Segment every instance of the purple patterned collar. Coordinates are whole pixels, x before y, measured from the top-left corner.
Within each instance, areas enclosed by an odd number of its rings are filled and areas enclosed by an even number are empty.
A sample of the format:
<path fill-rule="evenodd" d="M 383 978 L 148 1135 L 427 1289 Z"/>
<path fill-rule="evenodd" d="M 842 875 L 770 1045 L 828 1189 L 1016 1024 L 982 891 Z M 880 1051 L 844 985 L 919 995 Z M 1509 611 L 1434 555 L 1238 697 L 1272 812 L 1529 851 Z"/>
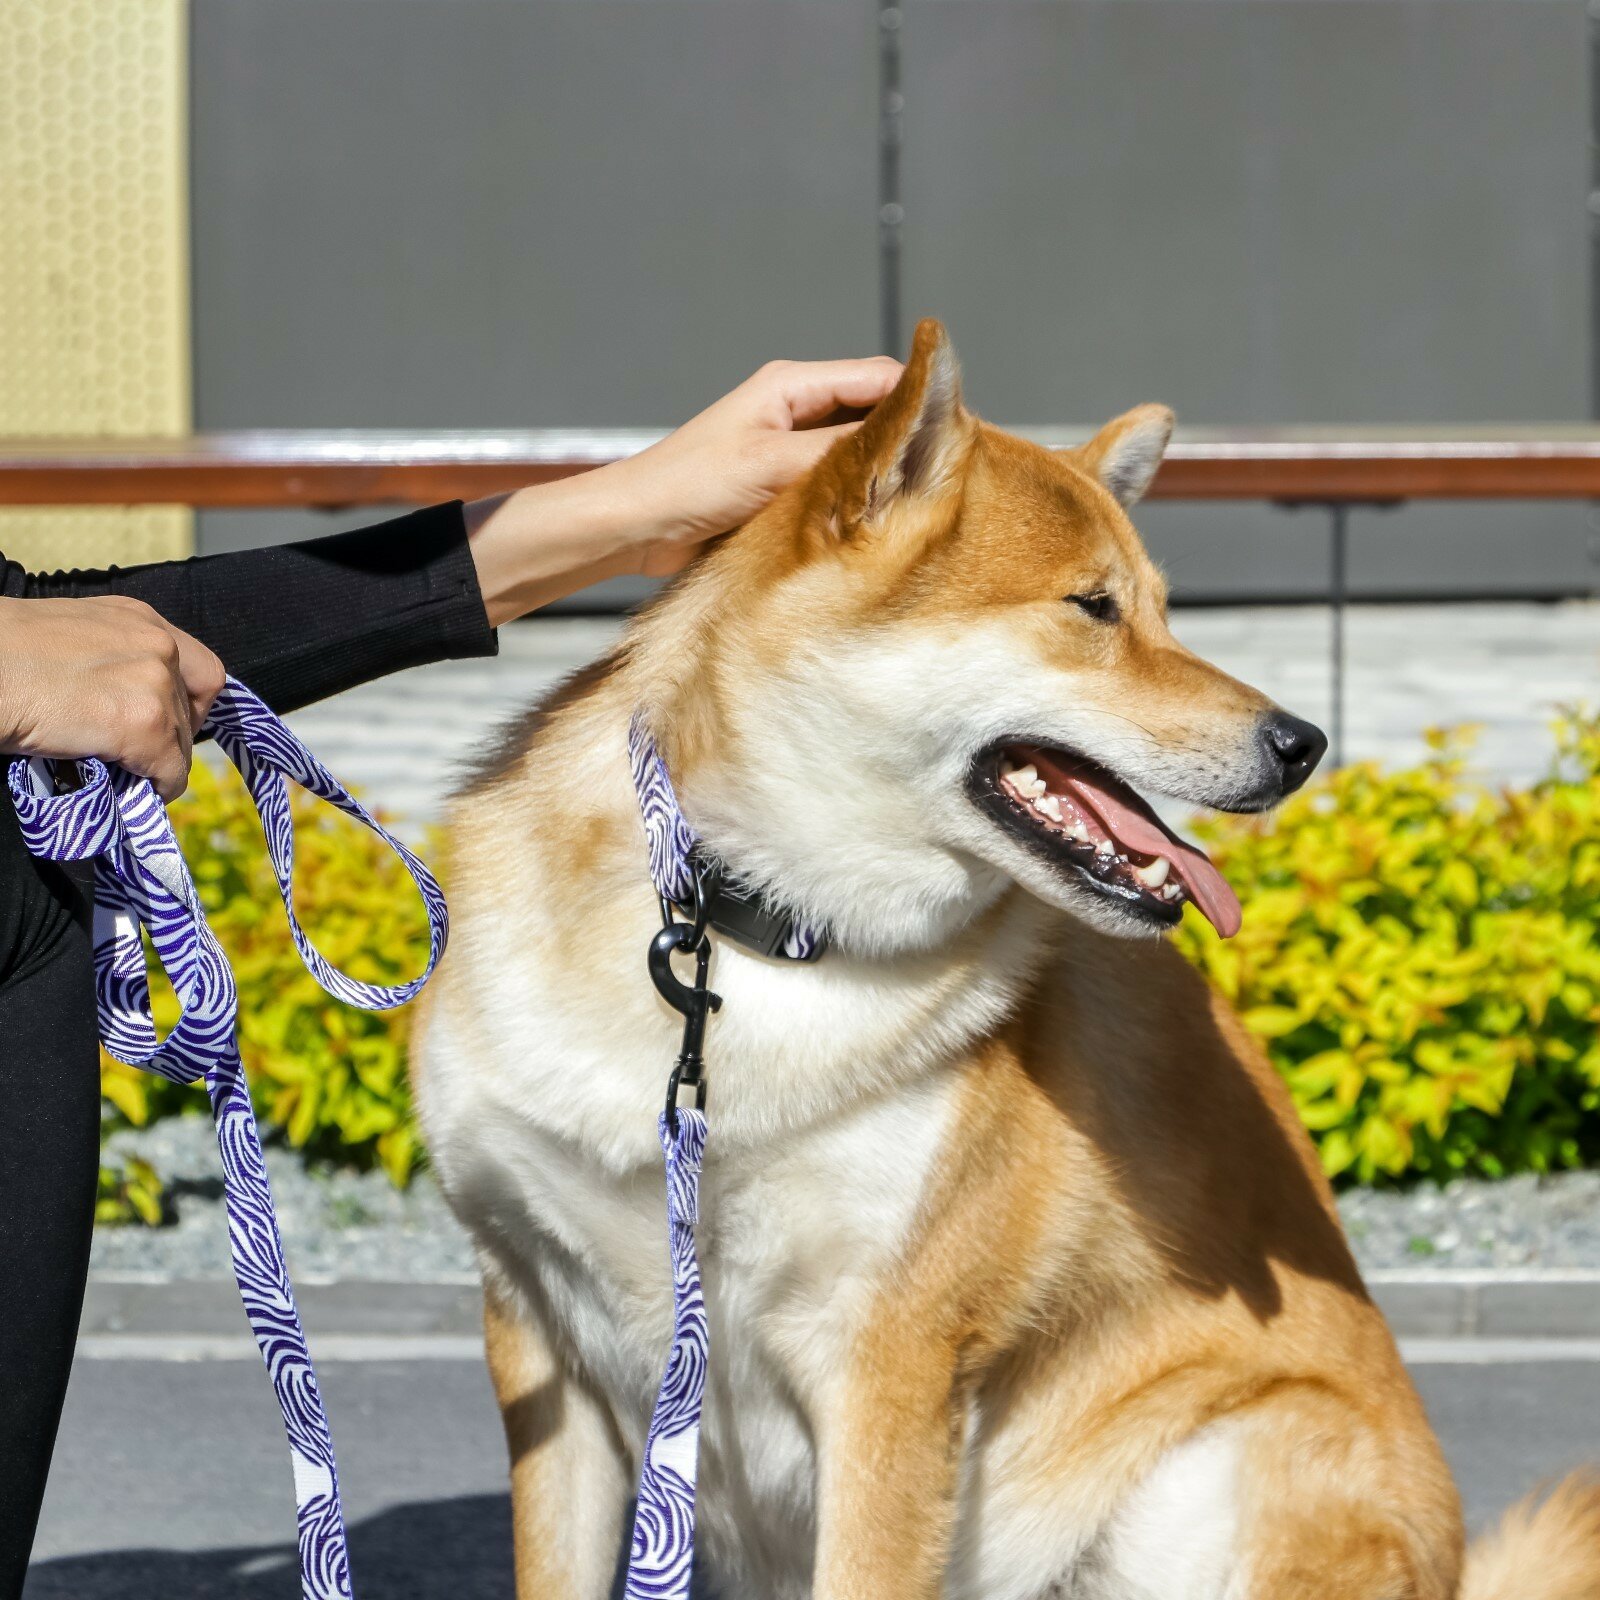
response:
<path fill-rule="evenodd" d="M 668 772 L 641 713 L 636 712 L 630 721 L 628 741 L 631 772 L 648 843 L 650 876 L 659 896 L 682 908 L 693 903 L 695 863 L 709 856 L 684 817 Z M 718 873 L 708 898 L 710 926 L 759 954 L 786 960 L 806 962 L 817 960 L 827 949 L 826 931 L 802 919 L 793 918 L 770 907 L 760 889 L 745 884 L 725 871 Z"/>

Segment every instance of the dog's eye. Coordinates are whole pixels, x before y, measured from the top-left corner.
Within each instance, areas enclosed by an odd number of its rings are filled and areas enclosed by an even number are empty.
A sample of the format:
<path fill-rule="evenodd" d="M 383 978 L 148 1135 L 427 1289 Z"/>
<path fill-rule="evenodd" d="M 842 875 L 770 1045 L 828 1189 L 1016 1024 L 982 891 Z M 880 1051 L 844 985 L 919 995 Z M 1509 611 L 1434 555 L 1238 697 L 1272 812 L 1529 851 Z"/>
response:
<path fill-rule="evenodd" d="M 1101 622 L 1117 622 L 1120 618 L 1120 610 L 1114 596 L 1106 592 L 1071 594 L 1064 597 L 1065 601 L 1076 606 L 1087 615 Z"/>

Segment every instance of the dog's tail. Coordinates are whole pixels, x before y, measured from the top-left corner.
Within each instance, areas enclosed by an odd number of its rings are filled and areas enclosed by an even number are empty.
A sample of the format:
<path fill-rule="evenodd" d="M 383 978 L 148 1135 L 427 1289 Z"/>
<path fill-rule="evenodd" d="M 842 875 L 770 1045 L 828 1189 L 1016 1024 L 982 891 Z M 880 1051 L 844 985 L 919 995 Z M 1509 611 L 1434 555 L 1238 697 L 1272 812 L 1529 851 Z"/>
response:
<path fill-rule="evenodd" d="M 1538 1491 L 1510 1511 L 1497 1529 L 1474 1544 L 1469 1551 L 1459 1600 L 1600 1600 L 1600 1471 L 1591 1469 L 1575 1472 L 1546 1493 Z"/>

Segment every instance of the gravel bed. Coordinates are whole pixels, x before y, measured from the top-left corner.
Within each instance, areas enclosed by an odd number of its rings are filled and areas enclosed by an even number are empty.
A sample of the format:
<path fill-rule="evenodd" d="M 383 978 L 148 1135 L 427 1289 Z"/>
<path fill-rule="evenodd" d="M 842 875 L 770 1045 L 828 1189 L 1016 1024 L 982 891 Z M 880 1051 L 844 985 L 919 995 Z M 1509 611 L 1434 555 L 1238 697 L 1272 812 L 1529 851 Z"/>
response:
<path fill-rule="evenodd" d="M 323 1276 L 386 1281 L 417 1281 L 475 1272 L 471 1248 L 426 1172 L 403 1191 L 396 1191 L 382 1173 L 307 1167 L 297 1151 L 269 1142 L 264 1153 L 292 1276 Z M 167 1182 L 178 1220 L 164 1227 L 115 1226 L 96 1229 L 90 1271 L 155 1273 L 178 1279 L 228 1278 L 231 1274 L 219 1157 L 210 1120 L 204 1114 L 165 1119 L 147 1128 L 119 1133 L 110 1141 L 111 1151 L 135 1154 L 150 1162 Z"/>
<path fill-rule="evenodd" d="M 1600 1269 L 1600 1171 L 1589 1170 L 1543 1178 L 1527 1175 L 1497 1181 L 1457 1180 L 1442 1187 L 1427 1185 L 1406 1191 L 1352 1190 L 1340 1196 L 1340 1210 L 1362 1269 Z"/>
<path fill-rule="evenodd" d="M 1424 1186 L 1403 1192 L 1355 1190 L 1341 1196 L 1340 1207 L 1362 1269 L 1600 1268 L 1600 1170 L 1543 1178 L 1521 1177 L 1495 1182 L 1459 1180 L 1445 1187 Z M 268 1146 L 268 1167 L 293 1274 L 411 1282 L 474 1272 L 471 1250 L 426 1172 L 405 1192 L 395 1191 L 381 1174 L 307 1168 L 291 1149 Z M 164 1228 L 106 1227 L 96 1232 L 92 1262 L 98 1272 L 153 1272 L 180 1279 L 230 1276 L 217 1153 L 208 1119 L 191 1115 L 115 1136 L 111 1148 L 139 1154 L 152 1163 L 173 1188 L 178 1221 Z"/>

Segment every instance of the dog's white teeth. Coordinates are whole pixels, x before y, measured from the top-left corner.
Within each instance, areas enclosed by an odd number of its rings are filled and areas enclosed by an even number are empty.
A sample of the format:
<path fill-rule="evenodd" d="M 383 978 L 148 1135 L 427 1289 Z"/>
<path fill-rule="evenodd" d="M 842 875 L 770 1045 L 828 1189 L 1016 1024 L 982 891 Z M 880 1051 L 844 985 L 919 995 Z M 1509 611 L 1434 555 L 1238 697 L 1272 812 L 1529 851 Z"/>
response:
<path fill-rule="evenodd" d="M 1047 786 L 1037 773 L 1036 769 L 1031 763 L 1019 768 L 1010 774 L 1011 780 L 1020 793 L 1029 799 L 1036 799 L 1046 792 Z"/>
<path fill-rule="evenodd" d="M 1048 818 L 1058 824 L 1064 820 L 1060 801 L 1058 797 L 1047 793 L 1035 802 L 1035 808 Z"/>
<path fill-rule="evenodd" d="M 1087 841 L 1090 837 L 1088 829 L 1081 818 L 1075 817 L 1066 824 L 1066 835 L 1074 841 L 1081 842 Z"/>
<path fill-rule="evenodd" d="M 1142 884 L 1151 889 L 1158 889 L 1167 881 L 1171 868 L 1170 860 L 1162 856 L 1158 856 L 1148 864 L 1135 870 L 1135 875 Z"/>
<path fill-rule="evenodd" d="M 1183 893 L 1182 885 L 1175 880 L 1166 884 L 1162 891 L 1162 898 L 1170 901 L 1178 899 Z"/>
<path fill-rule="evenodd" d="M 1007 757 L 1002 757 L 999 769 L 1000 777 L 1005 778 L 1014 776 L 1020 769 L 1018 764 Z"/>

